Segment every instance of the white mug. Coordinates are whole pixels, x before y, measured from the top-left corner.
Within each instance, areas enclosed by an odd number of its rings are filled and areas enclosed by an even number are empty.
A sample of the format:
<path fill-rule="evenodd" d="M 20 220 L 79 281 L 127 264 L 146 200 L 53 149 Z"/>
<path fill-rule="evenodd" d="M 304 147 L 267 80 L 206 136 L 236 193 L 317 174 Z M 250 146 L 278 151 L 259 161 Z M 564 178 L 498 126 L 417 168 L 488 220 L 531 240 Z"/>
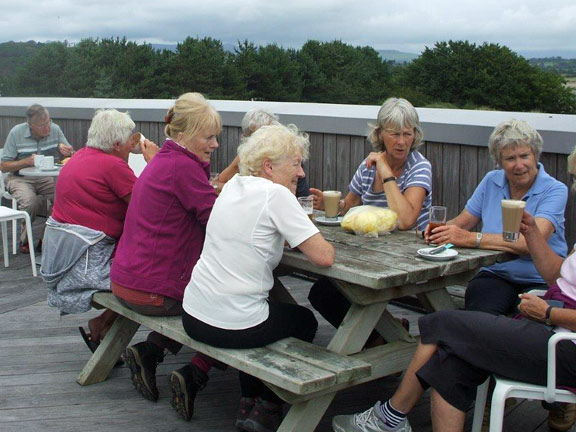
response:
<path fill-rule="evenodd" d="M 54 157 L 52 156 L 44 156 L 41 166 L 42 169 L 53 169 L 54 167 Z"/>
<path fill-rule="evenodd" d="M 37 168 L 43 167 L 42 166 L 45 156 L 43 155 L 34 155 L 34 166 Z"/>

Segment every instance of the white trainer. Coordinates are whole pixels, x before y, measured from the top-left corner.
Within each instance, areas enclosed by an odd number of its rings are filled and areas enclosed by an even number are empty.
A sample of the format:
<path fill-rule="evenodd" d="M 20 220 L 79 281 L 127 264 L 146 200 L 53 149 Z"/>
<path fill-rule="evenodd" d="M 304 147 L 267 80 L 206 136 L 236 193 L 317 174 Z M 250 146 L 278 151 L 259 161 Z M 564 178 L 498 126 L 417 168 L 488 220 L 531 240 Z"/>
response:
<path fill-rule="evenodd" d="M 380 411 L 380 402 L 378 401 L 372 408 L 360 413 L 349 415 L 343 415 L 335 416 L 332 421 L 332 427 L 335 432 L 412 432 L 412 429 L 407 419 L 400 423 L 397 428 L 391 429 L 385 424 L 378 414 Z"/>

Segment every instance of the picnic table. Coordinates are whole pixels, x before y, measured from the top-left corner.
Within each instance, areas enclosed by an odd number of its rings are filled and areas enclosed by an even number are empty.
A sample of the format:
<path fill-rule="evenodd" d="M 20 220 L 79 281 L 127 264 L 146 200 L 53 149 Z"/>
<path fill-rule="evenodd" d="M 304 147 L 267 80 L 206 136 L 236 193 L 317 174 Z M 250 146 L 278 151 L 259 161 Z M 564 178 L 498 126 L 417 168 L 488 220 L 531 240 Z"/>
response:
<path fill-rule="evenodd" d="M 125 307 L 110 293 L 94 293 L 93 304 L 97 307 L 105 307 L 115 311 L 120 315 L 78 377 L 77 382 L 82 385 L 90 385 L 107 379 L 110 371 L 141 324 L 185 345 L 261 379 L 283 399 L 292 405 L 278 430 L 282 432 L 313 432 L 338 391 L 405 370 L 418 343 L 386 309 L 390 300 L 415 294 L 430 311 L 455 307 L 445 287 L 452 285 L 466 284 L 479 268 L 507 258 L 506 253 L 476 249 L 458 249 L 459 255 L 451 261 L 433 262 L 425 260 L 417 255 L 417 250 L 426 246 L 421 238 L 417 238 L 414 232 L 397 232 L 378 238 L 365 238 L 346 233 L 339 227 L 319 227 L 320 231 L 335 248 L 336 256 L 334 265 L 329 268 L 319 268 L 313 265 L 298 251 L 286 250 L 280 265 L 286 269 L 318 277 L 325 276 L 331 279 L 352 304 L 350 310 L 326 348 L 289 338 L 260 348 L 235 350 L 216 348 L 191 339 L 183 329 L 180 317 L 145 316 Z M 388 343 L 379 347 L 363 350 L 366 340 L 375 328 Z M 276 300 L 295 301 L 288 291 L 281 289 L 275 292 Z"/>
<path fill-rule="evenodd" d="M 325 391 L 317 393 L 311 398 L 293 397 L 280 389 L 275 389 L 280 396 L 293 404 L 278 431 L 313 431 L 330 404 L 338 390 L 380 378 L 406 369 L 418 343 L 386 309 L 391 300 L 414 294 L 429 311 L 455 308 L 445 287 L 452 285 L 466 284 L 479 269 L 500 260 L 509 260 L 509 255 L 503 252 L 478 249 L 457 249 L 459 253 L 453 260 L 438 262 L 429 261 L 418 256 L 417 250 L 428 246 L 413 232 L 397 232 L 377 238 L 360 237 L 345 232 L 339 227 L 319 226 L 321 233 L 335 248 L 336 256 L 334 265 L 329 268 L 318 268 L 313 265 L 298 251 L 287 250 L 280 264 L 294 271 L 316 277 L 327 276 L 353 305 L 328 345 L 329 350 L 367 362 L 372 365 L 370 375 L 353 381 L 335 385 Z M 382 346 L 362 351 L 368 337 L 375 328 L 388 343 Z"/>

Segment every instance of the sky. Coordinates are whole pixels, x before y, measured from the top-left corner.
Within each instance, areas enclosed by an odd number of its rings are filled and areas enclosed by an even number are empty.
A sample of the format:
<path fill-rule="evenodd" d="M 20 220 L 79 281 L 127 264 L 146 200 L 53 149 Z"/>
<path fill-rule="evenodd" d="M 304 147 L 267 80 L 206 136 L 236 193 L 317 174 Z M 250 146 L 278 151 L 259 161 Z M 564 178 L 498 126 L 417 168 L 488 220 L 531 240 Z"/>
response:
<path fill-rule="evenodd" d="M 480 44 L 486 42 L 504 45 L 523 55 L 538 56 L 559 55 L 576 59 L 576 0 L 570 0 L 283 0 L 181 0 L 161 1 L 137 0 L 0 0 L 0 42 L 33 40 L 41 42 L 57 40 L 75 42 L 85 38 L 124 37 L 131 41 L 165 44 L 172 44 L 182 41 L 187 37 L 212 37 L 226 44 L 233 44 L 242 39 L 261 45 L 276 43 L 284 47 L 298 48 L 309 39 L 324 41 L 340 40 L 351 45 L 371 46 L 379 50 L 396 50 L 418 54 L 426 47 L 433 47 L 436 41 L 465 40 Z"/>

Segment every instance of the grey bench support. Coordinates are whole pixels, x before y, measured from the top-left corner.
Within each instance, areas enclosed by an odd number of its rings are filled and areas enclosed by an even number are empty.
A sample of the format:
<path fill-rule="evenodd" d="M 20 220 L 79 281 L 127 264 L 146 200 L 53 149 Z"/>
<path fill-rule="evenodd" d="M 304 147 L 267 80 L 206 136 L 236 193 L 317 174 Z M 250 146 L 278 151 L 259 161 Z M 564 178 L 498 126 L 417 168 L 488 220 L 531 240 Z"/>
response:
<path fill-rule="evenodd" d="M 182 326 L 180 317 L 158 317 L 141 315 L 121 305 L 111 293 L 96 293 L 93 297 L 93 303 L 117 312 L 120 316 L 78 377 L 77 382 L 81 385 L 88 385 L 106 380 L 111 369 L 141 324 L 170 338 L 262 380 L 282 392 L 285 399 L 297 399 L 297 396 L 308 396 L 328 391 L 336 386 L 340 389 L 357 380 L 371 376 L 371 363 L 352 357 L 338 354 L 322 347 L 293 338 L 284 339 L 264 347 L 253 349 L 221 349 L 195 341 L 188 336 Z"/>

